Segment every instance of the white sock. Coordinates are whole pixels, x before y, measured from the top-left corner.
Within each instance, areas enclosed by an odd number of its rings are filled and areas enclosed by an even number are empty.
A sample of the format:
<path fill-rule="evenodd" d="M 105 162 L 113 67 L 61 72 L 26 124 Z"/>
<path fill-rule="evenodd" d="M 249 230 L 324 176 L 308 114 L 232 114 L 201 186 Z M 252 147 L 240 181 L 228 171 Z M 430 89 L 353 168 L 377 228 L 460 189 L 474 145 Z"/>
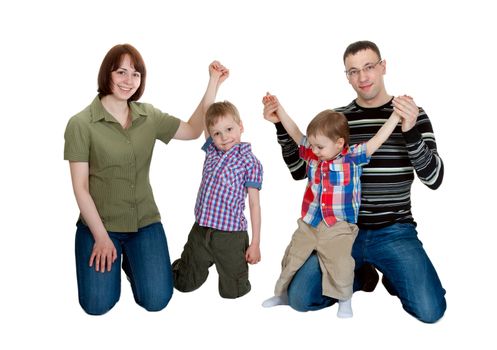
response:
<path fill-rule="evenodd" d="M 348 318 L 353 317 L 353 315 L 351 303 L 351 299 L 350 298 L 346 300 L 339 300 L 338 303 L 338 308 L 337 317 L 342 318 Z"/>
<path fill-rule="evenodd" d="M 266 308 L 273 307 L 279 305 L 288 305 L 288 298 L 287 294 L 283 294 L 279 296 L 274 296 L 266 300 L 262 303 L 262 306 Z"/>

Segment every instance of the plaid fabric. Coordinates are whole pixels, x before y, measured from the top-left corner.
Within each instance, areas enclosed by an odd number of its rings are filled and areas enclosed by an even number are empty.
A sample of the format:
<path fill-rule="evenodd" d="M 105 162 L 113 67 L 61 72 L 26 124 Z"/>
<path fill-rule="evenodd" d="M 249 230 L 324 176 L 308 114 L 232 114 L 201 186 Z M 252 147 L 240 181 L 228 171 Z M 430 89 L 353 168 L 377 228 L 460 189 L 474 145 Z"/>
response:
<path fill-rule="evenodd" d="M 366 153 L 366 144 L 363 143 L 344 148 L 336 158 L 328 161 L 320 161 L 312 151 L 308 143 L 305 137 L 299 149 L 300 156 L 307 164 L 307 175 L 309 180 L 304 195 L 301 216 L 303 221 L 316 228 L 322 219 L 330 227 L 338 221 L 345 221 L 351 223 L 357 222 L 361 193 L 360 177 L 362 173 L 362 166 L 368 163 L 370 159 Z"/>
<path fill-rule="evenodd" d="M 252 153 L 250 143 L 241 143 L 234 146 L 227 152 L 223 152 L 217 149 L 209 136 L 202 149 L 206 152 L 201 183 L 197 197 L 195 208 L 195 215 L 196 221 L 199 225 L 213 228 L 224 231 L 242 231 L 247 230 L 247 221 L 244 215 L 245 203 L 247 192 L 247 187 L 261 188 L 263 171 L 261 163 Z"/>

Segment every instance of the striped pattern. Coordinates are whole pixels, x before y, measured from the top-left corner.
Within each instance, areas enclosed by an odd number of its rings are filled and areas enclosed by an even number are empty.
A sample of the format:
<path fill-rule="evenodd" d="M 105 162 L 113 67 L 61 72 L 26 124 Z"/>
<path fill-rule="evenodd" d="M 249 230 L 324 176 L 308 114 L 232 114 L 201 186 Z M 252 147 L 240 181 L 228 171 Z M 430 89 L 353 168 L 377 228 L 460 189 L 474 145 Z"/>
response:
<path fill-rule="evenodd" d="M 362 166 L 368 163 L 369 159 L 366 153 L 365 143 L 345 148 L 336 158 L 326 161 L 320 161 L 308 146 L 308 144 L 299 146 L 300 155 L 307 165 L 307 175 L 309 180 L 306 188 L 302 205 L 302 220 L 313 227 L 317 227 L 322 220 L 330 227 L 338 221 L 344 221 L 356 224 L 358 216 L 361 190 L 360 181 Z"/>
<path fill-rule="evenodd" d="M 431 189 L 435 189 L 439 187 L 443 179 L 444 168 L 443 163 L 437 152 L 435 139 L 430 120 L 421 107 L 417 121 L 414 128 L 405 133 L 401 131 L 400 125 L 396 127 L 390 138 L 374 153 L 369 164 L 363 168 L 363 173 L 361 177 L 362 188 L 361 205 L 359 213 L 358 224 L 359 228 L 374 229 L 384 227 L 397 222 L 414 222 L 411 211 L 411 187 L 415 173 L 422 182 Z M 390 102 L 383 106 L 376 108 L 362 108 L 353 101 L 347 106 L 335 110 L 345 114 L 349 122 L 351 136 L 350 144 L 366 142 L 375 134 L 392 113 L 393 108 Z M 276 124 L 278 141 L 282 147 L 283 157 L 294 179 L 302 179 L 306 177 L 306 166 L 304 161 L 299 159 L 298 145 L 290 138 L 281 124 Z"/>
<path fill-rule="evenodd" d="M 203 148 L 206 152 L 206 158 L 204 163 L 202 180 L 197 197 L 195 208 L 195 215 L 196 221 L 199 225 L 213 228 L 224 231 L 247 231 L 247 221 L 244 215 L 245 203 L 247 192 L 247 186 L 261 189 L 263 172 L 262 165 L 252 153 L 250 143 L 239 143 L 226 152 L 219 151 L 214 145 L 209 137 Z"/>

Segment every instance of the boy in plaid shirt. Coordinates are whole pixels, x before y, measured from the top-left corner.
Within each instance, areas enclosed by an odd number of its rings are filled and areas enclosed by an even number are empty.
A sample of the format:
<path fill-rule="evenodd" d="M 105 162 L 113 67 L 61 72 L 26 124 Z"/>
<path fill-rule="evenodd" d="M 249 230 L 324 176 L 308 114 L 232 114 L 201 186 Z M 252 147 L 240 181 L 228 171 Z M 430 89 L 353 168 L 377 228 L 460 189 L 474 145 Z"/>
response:
<path fill-rule="evenodd" d="M 205 127 L 206 142 L 202 148 L 206 153 L 201 184 L 197 197 L 195 208 L 195 223 L 192 228 L 180 258 L 173 263 L 174 287 L 183 292 L 192 291 L 200 287 L 207 279 L 209 267 L 215 264 L 219 277 L 219 292 L 222 298 L 238 298 L 248 293 L 251 287 L 248 277 L 248 263 L 255 264 L 260 261 L 260 232 L 261 216 L 259 200 L 263 172 L 261 164 L 253 154 L 249 143 L 240 142 L 243 127 L 238 111 L 235 106 L 228 101 L 213 103 L 206 112 Z M 247 194 L 248 194 L 252 232 L 252 239 L 250 245 L 247 230 L 247 221 L 243 213 Z"/>
<path fill-rule="evenodd" d="M 307 129 L 307 136 L 304 136 L 273 95 L 268 93 L 263 99 L 266 119 L 278 118 L 295 142 L 300 145 L 300 156 L 307 164 L 308 181 L 303 200 L 301 217 L 298 221 L 298 228 L 295 232 L 282 260 L 282 271 L 275 287 L 275 296 L 262 303 L 264 307 L 288 304 L 287 289 L 293 277 L 311 254 L 316 251 L 323 275 L 322 286 L 324 295 L 337 299 L 339 306 L 337 316 L 343 318 L 352 316 L 351 300 L 354 275 L 354 260 L 351 255 L 352 246 L 358 231 L 356 224 L 359 210 L 361 194 L 360 179 L 363 165 L 368 163 L 372 154 L 385 142 L 400 121 L 400 116 L 394 111 L 374 137 L 362 144 L 348 145 L 349 129 L 346 117 L 341 113 L 329 109 L 320 113 L 312 120 Z"/>

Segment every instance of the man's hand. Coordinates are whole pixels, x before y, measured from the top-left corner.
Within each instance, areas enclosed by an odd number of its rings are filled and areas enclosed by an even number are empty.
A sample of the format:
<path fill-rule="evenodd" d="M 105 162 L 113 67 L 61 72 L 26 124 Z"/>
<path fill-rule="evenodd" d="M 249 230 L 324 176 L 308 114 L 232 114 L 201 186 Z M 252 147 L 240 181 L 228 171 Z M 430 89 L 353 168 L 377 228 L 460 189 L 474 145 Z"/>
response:
<path fill-rule="evenodd" d="M 412 98 L 412 97 L 406 95 L 394 97 L 393 101 L 394 111 L 401 117 L 402 121 L 401 128 L 403 132 L 407 132 L 415 126 L 419 112 L 419 109 Z"/>
<path fill-rule="evenodd" d="M 273 123 L 277 123 L 281 121 L 280 120 L 277 114 L 278 106 L 279 108 L 279 103 L 276 97 L 277 96 L 271 95 L 269 92 L 263 97 L 262 102 L 264 105 L 264 109 L 263 114 L 265 119 Z"/>

